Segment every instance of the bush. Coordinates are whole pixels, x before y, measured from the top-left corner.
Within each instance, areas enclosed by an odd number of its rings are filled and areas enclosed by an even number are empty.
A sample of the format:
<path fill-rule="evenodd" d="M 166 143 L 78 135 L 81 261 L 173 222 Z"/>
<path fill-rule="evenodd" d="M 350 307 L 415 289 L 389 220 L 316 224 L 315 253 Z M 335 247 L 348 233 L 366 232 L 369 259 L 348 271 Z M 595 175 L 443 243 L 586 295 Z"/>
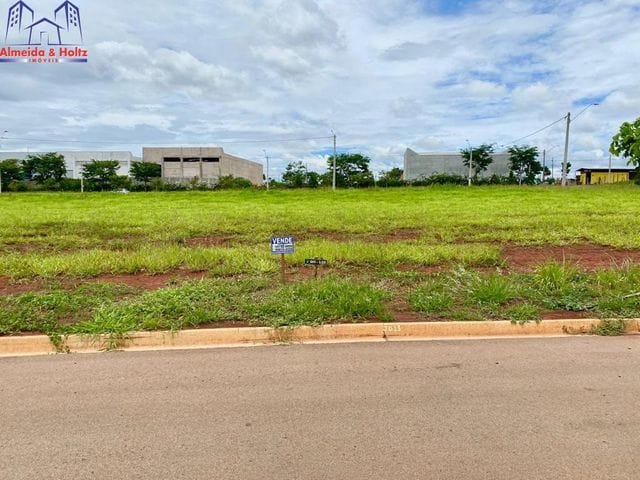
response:
<path fill-rule="evenodd" d="M 417 186 L 444 185 L 466 185 L 468 182 L 467 178 L 463 176 L 454 174 L 436 173 L 428 177 L 424 177 L 416 181 L 412 182 L 412 185 Z"/>
<path fill-rule="evenodd" d="M 82 183 L 80 179 L 64 179 L 60 181 L 59 187 L 60 191 L 69 192 L 77 192 L 81 191 Z"/>
<path fill-rule="evenodd" d="M 12 192 L 25 192 L 30 190 L 29 183 L 25 181 L 12 181 L 8 186 L 8 190 Z"/>
<path fill-rule="evenodd" d="M 245 189 L 252 188 L 254 185 L 248 180 L 244 178 L 240 177 L 235 177 L 232 175 L 220 177 L 216 188 L 223 189 Z"/>

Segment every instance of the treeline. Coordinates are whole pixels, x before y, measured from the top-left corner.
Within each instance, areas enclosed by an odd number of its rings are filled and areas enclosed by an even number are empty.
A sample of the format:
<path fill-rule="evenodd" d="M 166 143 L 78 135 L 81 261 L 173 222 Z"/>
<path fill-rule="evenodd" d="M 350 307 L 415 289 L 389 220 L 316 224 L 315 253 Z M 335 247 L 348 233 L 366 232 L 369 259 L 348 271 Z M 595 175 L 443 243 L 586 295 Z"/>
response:
<path fill-rule="evenodd" d="M 508 175 L 504 176 L 493 175 L 489 177 L 482 177 L 481 174 L 486 171 L 492 162 L 493 145 L 481 145 L 472 149 L 465 149 L 460 151 L 461 164 L 467 168 L 472 167 L 472 183 L 478 185 L 531 185 L 539 183 L 545 178 L 545 183 L 554 183 L 550 170 L 541 164 L 538 160 L 539 153 L 536 147 L 524 146 L 510 148 L 510 170 Z M 359 153 L 345 154 L 336 156 L 336 186 L 342 188 L 387 187 L 443 185 L 466 185 L 469 177 L 455 174 L 439 173 L 408 182 L 404 179 L 403 170 L 397 167 L 381 172 L 377 181 L 370 169 L 370 158 Z M 270 187 L 295 188 L 307 188 L 330 187 L 333 183 L 333 155 L 327 159 L 327 171 L 322 174 L 308 170 L 302 162 L 293 162 L 288 164 L 282 177 L 282 181 L 270 180 Z M 567 171 L 571 169 L 571 164 L 567 163 Z"/>
<path fill-rule="evenodd" d="M 230 176 L 220 178 L 214 186 L 195 178 L 190 182 L 177 184 L 163 181 L 161 177 L 161 165 L 147 162 L 133 162 L 130 171 L 131 176 L 118 175 L 119 162 L 114 160 L 98 161 L 94 160 L 82 166 L 82 179 L 67 178 L 64 156 L 56 153 L 46 153 L 37 155 L 30 155 L 23 161 L 12 159 L 0 161 L 0 183 L 4 191 L 22 192 L 29 191 L 111 191 L 116 190 L 139 191 L 171 191 L 250 188 L 254 185 L 247 179 Z"/>

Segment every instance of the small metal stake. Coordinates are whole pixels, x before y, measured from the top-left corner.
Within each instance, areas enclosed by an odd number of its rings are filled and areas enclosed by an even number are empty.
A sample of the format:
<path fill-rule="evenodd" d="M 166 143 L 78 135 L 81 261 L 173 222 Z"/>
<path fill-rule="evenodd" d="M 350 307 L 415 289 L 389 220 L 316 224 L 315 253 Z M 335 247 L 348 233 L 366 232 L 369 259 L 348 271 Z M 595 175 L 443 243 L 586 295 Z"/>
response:
<path fill-rule="evenodd" d="M 286 283 L 286 268 L 285 255 L 283 254 L 281 254 L 281 279 L 282 283 Z"/>

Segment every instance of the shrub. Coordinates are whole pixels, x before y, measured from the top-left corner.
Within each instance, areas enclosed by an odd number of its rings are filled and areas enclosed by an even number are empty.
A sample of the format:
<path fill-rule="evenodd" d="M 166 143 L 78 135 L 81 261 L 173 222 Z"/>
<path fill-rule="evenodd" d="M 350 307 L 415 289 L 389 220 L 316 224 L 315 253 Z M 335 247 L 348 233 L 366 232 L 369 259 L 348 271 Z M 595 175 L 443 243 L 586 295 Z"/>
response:
<path fill-rule="evenodd" d="M 29 183 L 25 181 L 11 181 L 8 186 L 8 190 L 14 192 L 25 192 L 29 190 Z"/>
<path fill-rule="evenodd" d="M 248 180 L 244 178 L 240 177 L 235 177 L 232 175 L 220 177 L 218 181 L 217 188 L 222 189 L 245 189 L 252 188 L 253 184 Z"/>

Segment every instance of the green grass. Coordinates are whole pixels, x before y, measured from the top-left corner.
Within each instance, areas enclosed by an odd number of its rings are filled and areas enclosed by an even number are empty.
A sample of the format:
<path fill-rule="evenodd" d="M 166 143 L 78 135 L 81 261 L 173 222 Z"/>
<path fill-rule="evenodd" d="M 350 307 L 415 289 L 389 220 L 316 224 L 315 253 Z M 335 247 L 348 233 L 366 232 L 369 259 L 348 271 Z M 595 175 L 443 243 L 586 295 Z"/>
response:
<path fill-rule="evenodd" d="M 605 319 L 600 322 L 598 326 L 593 327 L 592 332 L 593 334 L 603 336 L 619 336 L 624 334 L 626 329 L 626 322 L 623 320 L 609 319 Z"/>
<path fill-rule="evenodd" d="M 318 325 L 331 322 L 354 322 L 370 320 L 391 320 L 384 302 L 389 296 L 388 290 L 357 280 L 329 278 L 279 286 L 259 277 L 239 280 L 216 280 L 188 281 L 176 286 L 147 292 L 135 292 L 126 286 L 107 284 L 91 284 L 72 291 L 55 290 L 47 293 L 32 293 L 0 297 L 0 336 L 25 332 L 39 332 L 51 335 L 78 334 L 93 335 L 104 334 L 120 336 L 136 330 L 177 330 L 227 322 L 243 322 L 247 324 L 274 326 L 299 325 Z"/>
<path fill-rule="evenodd" d="M 499 319 L 522 323 L 540 319 L 543 311 L 548 310 L 584 313 L 601 318 L 640 318 L 640 296 L 632 296 L 640 290 L 640 266 L 630 265 L 593 272 L 583 272 L 572 266 L 550 263 L 542 266 L 533 273 L 521 274 L 480 273 L 464 269 L 458 269 L 451 272 L 435 275 L 411 289 L 407 298 L 414 311 L 440 318 L 446 318 L 454 320 Z"/>
<path fill-rule="evenodd" d="M 130 194 L 0 194 L 0 281 L 40 282 L 43 291 L 17 295 L 0 295 L 0 335 L 37 331 L 57 335 L 73 332 L 89 334 L 106 333 L 120 336 L 133 329 L 175 329 L 237 321 L 273 326 L 392 319 L 394 305 L 407 305 L 426 319 L 470 320 L 503 319 L 522 323 L 540 319 L 546 310 L 562 310 L 608 318 L 640 317 L 640 297 L 628 296 L 640 291 L 640 269 L 632 264 L 587 273 L 569 264 L 547 264 L 528 274 L 506 271 L 502 251 L 503 244 L 540 245 L 592 244 L 633 249 L 640 249 L 640 190 L 631 184 L 588 188 L 450 187 L 327 191 L 237 191 Z M 106 274 L 167 274 L 181 270 L 208 272 L 209 281 L 180 283 L 158 291 L 146 292 L 127 287 L 96 283 L 75 288 L 68 287 L 68 278 L 85 279 Z M 278 284 L 279 258 L 269 254 L 269 238 L 276 233 L 297 236 L 296 253 L 288 257 L 290 284 Z M 317 281 L 304 280 L 304 258 L 322 257 L 328 260 L 328 277 Z"/>
<path fill-rule="evenodd" d="M 390 295 L 385 290 L 367 283 L 333 278 L 326 278 L 318 281 L 308 281 L 283 287 L 272 293 L 269 297 L 258 302 L 249 309 L 248 313 L 254 318 L 272 326 L 309 325 L 316 325 L 333 322 L 350 322 L 370 319 L 387 320 L 392 319 L 384 306 L 383 301 Z"/>

